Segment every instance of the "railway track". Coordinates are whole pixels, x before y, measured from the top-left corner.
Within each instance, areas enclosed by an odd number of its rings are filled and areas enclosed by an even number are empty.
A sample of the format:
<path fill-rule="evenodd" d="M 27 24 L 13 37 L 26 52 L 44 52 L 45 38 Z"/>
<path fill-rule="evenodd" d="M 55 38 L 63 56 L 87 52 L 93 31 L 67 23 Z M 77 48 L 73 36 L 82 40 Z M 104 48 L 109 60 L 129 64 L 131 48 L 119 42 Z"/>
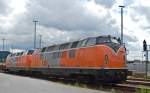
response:
<path fill-rule="evenodd" d="M 142 81 L 132 80 L 128 80 L 124 83 L 128 84 L 139 85 L 149 86 L 150 88 L 150 82 L 148 81 Z"/>
<path fill-rule="evenodd" d="M 111 87 L 117 91 L 119 90 L 120 91 L 122 92 L 120 93 L 150 93 L 150 87 L 148 86 L 139 85 L 131 84 L 117 84 L 114 86 Z M 141 91 L 145 91 L 146 92 L 141 92 Z M 121 92 L 117 92 L 119 93 Z"/>
<path fill-rule="evenodd" d="M 133 84 L 138 85 L 142 85 L 150 87 L 150 79 L 138 78 L 128 78 L 126 81 L 127 84 Z"/>
<path fill-rule="evenodd" d="M 139 90 L 139 87 L 134 85 L 128 84 L 117 84 L 111 87 L 117 91 L 120 91 L 118 90 L 123 91 L 125 92 L 123 93 L 129 93 L 127 92 L 133 93 L 137 91 L 138 88 Z"/>
<path fill-rule="evenodd" d="M 67 84 L 75 86 L 87 88 L 99 90 L 108 91 L 112 91 L 113 88 L 115 91 L 115 93 L 141 93 L 142 90 L 147 91 L 143 93 L 150 93 L 150 80 L 139 79 L 135 78 L 137 79 L 127 79 L 126 82 L 118 84 L 103 84 L 87 82 L 79 81 L 74 79 L 66 78 L 62 78 L 50 77 L 46 79 L 48 79 L 48 80 L 60 83 L 60 82 L 64 84 Z"/>
<path fill-rule="evenodd" d="M 113 86 L 111 87 L 117 90 L 121 90 L 122 92 L 120 93 L 140 93 L 142 92 L 140 91 L 145 91 L 141 93 L 149 93 L 150 93 L 150 80 L 146 80 L 141 78 L 133 78 L 131 79 L 127 79 L 126 82 L 120 84 L 116 84 Z"/>
<path fill-rule="evenodd" d="M 140 81 L 145 81 L 150 82 L 150 79 L 137 78 L 128 78 L 127 80 Z"/>
<path fill-rule="evenodd" d="M 146 93 L 150 93 L 150 80 L 145 80 L 140 78 L 139 80 L 139 78 L 131 79 L 127 79 L 126 82 L 118 84 L 100 84 L 98 83 L 94 84 L 96 83 L 82 82 L 74 79 L 68 78 L 64 78 L 52 77 L 48 77 L 46 78 L 41 75 L 27 75 L 22 74 L 21 76 L 28 76 L 33 78 L 44 79 L 49 80 L 55 82 L 66 84 L 72 85 L 74 86 L 87 88 L 99 90 L 110 91 L 113 89 L 115 90 L 115 91 L 115 93 L 140 93 L 142 92 L 138 92 L 136 91 L 141 91 L 143 88 L 145 91 L 149 91 L 147 92 L 143 92 Z M 116 91 L 118 91 L 120 92 L 116 92 Z M 16 75 L 18 75 L 17 73 Z"/>

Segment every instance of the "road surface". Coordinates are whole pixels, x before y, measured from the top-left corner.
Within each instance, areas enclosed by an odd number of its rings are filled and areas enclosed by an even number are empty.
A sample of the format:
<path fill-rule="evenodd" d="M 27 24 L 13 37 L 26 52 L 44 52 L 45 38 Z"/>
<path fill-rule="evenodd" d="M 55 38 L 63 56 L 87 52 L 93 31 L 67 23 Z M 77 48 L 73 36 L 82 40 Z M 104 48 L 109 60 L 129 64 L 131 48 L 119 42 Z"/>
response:
<path fill-rule="evenodd" d="M 62 84 L 49 81 L 45 80 L 36 79 L 28 77 L 24 77 L 20 76 L 12 75 L 1 73 L 0 74 L 0 93 L 110 93 L 108 92 L 107 92 L 96 90 L 89 89 L 76 87 Z"/>

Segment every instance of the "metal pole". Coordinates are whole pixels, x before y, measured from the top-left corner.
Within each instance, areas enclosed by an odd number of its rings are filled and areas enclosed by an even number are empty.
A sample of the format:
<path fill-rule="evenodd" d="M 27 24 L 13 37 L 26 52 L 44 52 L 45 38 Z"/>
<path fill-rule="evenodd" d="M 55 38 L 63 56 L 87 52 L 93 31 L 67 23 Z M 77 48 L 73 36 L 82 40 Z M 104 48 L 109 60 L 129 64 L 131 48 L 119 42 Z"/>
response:
<path fill-rule="evenodd" d="M 38 21 L 37 20 L 33 20 L 33 21 L 35 25 L 34 31 L 35 29 L 34 36 L 34 49 L 36 49 L 36 24 Z"/>
<path fill-rule="evenodd" d="M 126 6 L 119 6 L 121 9 L 121 44 L 123 44 L 123 8 Z"/>
<path fill-rule="evenodd" d="M 146 56 L 145 69 L 145 74 L 147 80 L 148 67 L 148 50 L 146 50 Z"/>
<path fill-rule="evenodd" d="M 3 47 L 2 49 L 4 52 L 4 46 L 5 38 L 2 38 L 3 43 Z"/>
<path fill-rule="evenodd" d="M 39 45 L 41 50 L 42 37 L 42 35 L 38 35 L 40 36 L 40 40 Z"/>

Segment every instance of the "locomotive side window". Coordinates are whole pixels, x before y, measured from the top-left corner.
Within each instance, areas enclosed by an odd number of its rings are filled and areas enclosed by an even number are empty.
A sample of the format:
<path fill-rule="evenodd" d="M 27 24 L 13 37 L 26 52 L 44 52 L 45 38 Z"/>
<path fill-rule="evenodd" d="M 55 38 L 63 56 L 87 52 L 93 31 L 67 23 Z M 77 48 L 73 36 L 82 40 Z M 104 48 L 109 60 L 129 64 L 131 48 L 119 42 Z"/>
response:
<path fill-rule="evenodd" d="M 49 52 L 54 51 L 55 47 L 56 46 L 49 46 L 48 48 L 47 46 L 46 52 Z"/>
<path fill-rule="evenodd" d="M 45 46 L 44 48 L 42 48 L 41 52 L 45 52 L 46 48 Z"/>
<path fill-rule="evenodd" d="M 23 52 L 21 52 L 20 55 L 21 57 L 23 54 Z"/>
<path fill-rule="evenodd" d="M 78 41 L 80 42 L 78 44 L 77 47 L 82 47 L 86 46 L 87 40 L 86 38 L 85 40 Z"/>
<path fill-rule="evenodd" d="M 55 51 L 59 50 L 60 45 L 57 45 L 55 46 L 53 51 Z"/>
<path fill-rule="evenodd" d="M 86 44 L 88 40 L 89 39 L 85 39 L 84 41 L 83 39 L 83 42 L 81 46 L 82 47 L 86 46 Z"/>
<path fill-rule="evenodd" d="M 86 45 L 87 46 L 95 45 L 96 41 L 96 38 L 89 38 Z"/>
<path fill-rule="evenodd" d="M 59 45 L 55 46 L 57 45 L 53 46 L 49 46 L 45 51 L 48 52 L 50 52 L 54 51 L 59 50 Z"/>
<path fill-rule="evenodd" d="M 32 54 L 34 51 L 35 50 L 29 50 L 27 54 L 28 55 Z"/>
<path fill-rule="evenodd" d="M 61 50 L 69 48 L 69 43 L 64 44 L 60 45 L 59 49 Z"/>
<path fill-rule="evenodd" d="M 111 42 L 109 41 L 111 40 L 107 37 L 97 37 L 96 40 L 96 44 L 107 43 Z"/>
<path fill-rule="evenodd" d="M 77 47 L 81 47 L 81 46 L 83 42 L 83 40 L 81 40 L 81 42 L 80 40 L 77 46 Z"/>
<path fill-rule="evenodd" d="M 16 53 L 16 56 L 19 56 L 20 54 L 21 53 Z"/>
<path fill-rule="evenodd" d="M 73 41 L 71 48 L 76 48 L 79 42 L 80 41 L 75 41 L 74 43 Z"/>
<path fill-rule="evenodd" d="M 19 52 L 15 55 L 18 56 L 20 55 L 20 52 Z"/>

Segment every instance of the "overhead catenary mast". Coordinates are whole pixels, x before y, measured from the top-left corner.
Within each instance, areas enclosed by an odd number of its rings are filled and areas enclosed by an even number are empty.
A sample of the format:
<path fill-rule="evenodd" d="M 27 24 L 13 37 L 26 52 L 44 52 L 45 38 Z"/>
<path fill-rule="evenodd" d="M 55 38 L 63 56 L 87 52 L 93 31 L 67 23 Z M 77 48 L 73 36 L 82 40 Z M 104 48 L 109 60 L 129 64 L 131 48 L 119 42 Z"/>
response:
<path fill-rule="evenodd" d="M 35 24 L 34 33 L 34 49 L 36 49 L 36 25 L 38 21 L 39 20 L 33 20 L 34 24 Z"/>
<path fill-rule="evenodd" d="M 2 39 L 3 45 L 2 49 L 4 52 L 5 46 L 4 43 L 5 45 L 5 40 L 7 39 L 3 38 Z"/>
<path fill-rule="evenodd" d="M 40 50 L 42 46 L 42 35 L 40 33 L 39 38 L 40 36 L 39 45 Z"/>
<path fill-rule="evenodd" d="M 122 5 L 118 6 L 121 8 L 121 44 L 123 44 L 123 8 L 126 6 L 120 6 Z"/>

